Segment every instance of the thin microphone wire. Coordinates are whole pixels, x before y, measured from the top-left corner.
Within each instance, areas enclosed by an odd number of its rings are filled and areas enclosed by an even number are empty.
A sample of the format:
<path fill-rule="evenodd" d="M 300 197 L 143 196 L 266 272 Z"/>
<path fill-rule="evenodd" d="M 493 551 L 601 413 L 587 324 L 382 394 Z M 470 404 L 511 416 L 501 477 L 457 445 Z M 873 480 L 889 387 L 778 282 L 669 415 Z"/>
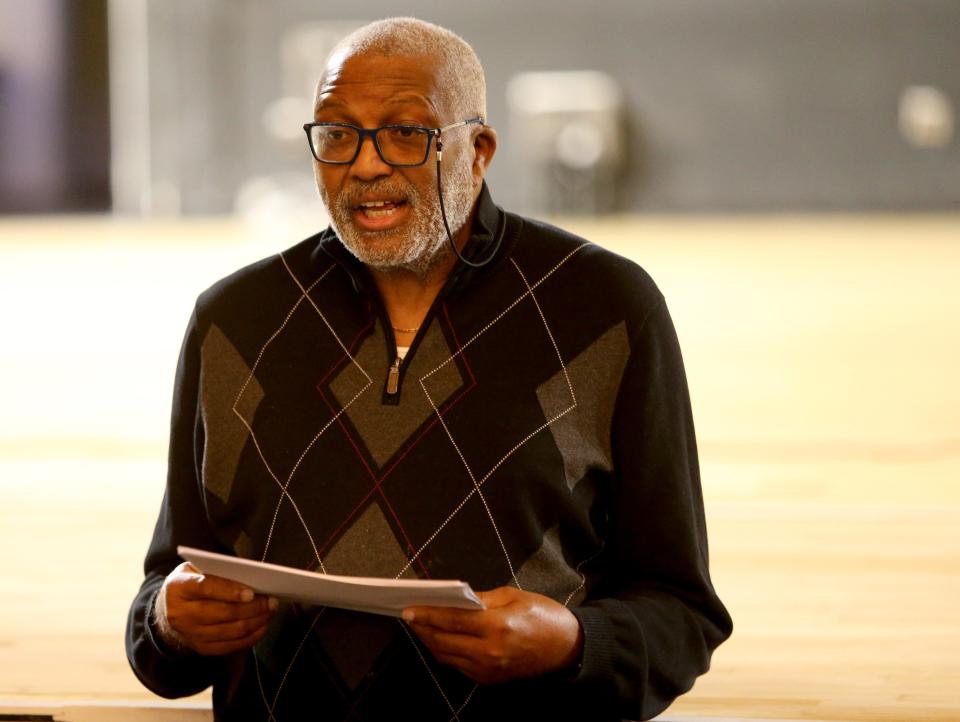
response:
<path fill-rule="evenodd" d="M 490 254 L 484 260 L 477 262 L 470 261 L 462 255 L 456 246 L 445 213 L 441 180 L 442 141 L 438 135 L 437 140 L 437 159 L 436 163 L 437 173 L 437 185 L 441 214 L 450 245 L 461 262 L 472 268 L 481 268 L 493 260 L 499 249 L 505 233 L 506 221 L 506 213 L 502 214 L 495 243 Z"/>

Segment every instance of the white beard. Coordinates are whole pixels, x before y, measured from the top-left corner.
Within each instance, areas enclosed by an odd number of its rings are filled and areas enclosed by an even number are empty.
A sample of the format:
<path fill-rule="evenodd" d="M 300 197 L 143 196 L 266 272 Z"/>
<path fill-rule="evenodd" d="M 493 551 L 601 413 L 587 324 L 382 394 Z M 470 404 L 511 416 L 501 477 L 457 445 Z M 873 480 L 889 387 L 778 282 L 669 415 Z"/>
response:
<path fill-rule="evenodd" d="M 333 202 L 320 184 L 320 193 L 331 218 L 331 224 L 346 248 L 364 264 L 382 271 L 405 270 L 424 278 L 437 262 L 451 252 L 447 246 L 448 240 L 441 213 L 439 201 L 434 193 L 425 199 L 417 186 L 405 180 L 385 178 L 368 183 L 357 182 L 342 192 Z M 402 199 L 409 205 L 411 222 L 406 234 L 402 228 L 382 231 L 368 231 L 357 228 L 352 215 L 363 193 L 380 193 Z M 471 168 L 466 158 L 448 168 L 442 177 L 445 209 L 451 232 L 455 235 L 467 221 L 474 203 Z"/>

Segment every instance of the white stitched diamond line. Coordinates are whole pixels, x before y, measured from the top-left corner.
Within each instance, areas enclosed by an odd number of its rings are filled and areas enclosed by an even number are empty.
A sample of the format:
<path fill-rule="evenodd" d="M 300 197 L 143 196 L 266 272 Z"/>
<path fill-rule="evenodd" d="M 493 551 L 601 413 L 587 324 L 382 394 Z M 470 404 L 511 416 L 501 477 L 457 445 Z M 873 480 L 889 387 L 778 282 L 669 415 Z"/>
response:
<path fill-rule="evenodd" d="M 290 502 L 302 525 L 317 559 L 322 569 L 322 562 L 310 530 L 303 517 L 297 504 L 287 491 L 287 485 L 282 484 L 264 455 L 251 425 L 239 412 L 237 407 L 242 396 L 254 375 L 266 349 L 284 329 L 297 309 L 305 298 L 309 298 L 308 293 L 312 289 L 329 274 L 336 265 L 330 265 L 307 289 L 297 282 L 301 295 L 287 314 L 280 326 L 267 340 L 262 346 L 252 367 L 233 404 L 232 411 L 246 428 L 261 460 L 270 475 L 282 491 L 277 509 L 285 496 L 289 498 Z M 273 529 L 272 523 L 262 559 L 265 560 Z M 286 267 L 282 253 L 278 254 Z M 274 523 L 277 515 L 275 511 Z"/>
<path fill-rule="evenodd" d="M 406 625 L 401 620 L 397 620 L 406 634 L 417 654 L 444 700 L 453 715 L 452 720 L 459 722 L 458 711 L 454 709 L 441 686 L 432 671 L 429 664 L 422 654 L 417 644 Z"/>
<path fill-rule="evenodd" d="M 559 361 L 572 399 L 573 407 L 577 405 L 576 399 L 572 384 L 558 347 L 538 301 L 531 287 L 522 271 L 519 267 L 515 260 L 511 257 L 511 261 L 527 288 L 544 325 L 545 329 L 557 355 Z"/>
<path fill-rule="evenodd" d="M 474 483 L 474 487 L 411 557 L 397 576 L 404 574 L 419 556 L 424 551 L 486 481 L 504 462 L 530 439 L 577 407 L 576 401 L 567 371 L 552 334 L 541 311 L 540 314 L 557 354 L 571 393 L 572 405 L 547 421 L 525 437 L 502 457 L 477 483 L 459 448 L 453 440 L 442 416 L 437 412 L 438 417 Z M 528 290 L 506 308 L 456 351 L 453 355 L 420 379 L 420 384 L 432 405 L 432 400 L 426 390 L 424 381 L 449 363 L 469 345 L 490 328 L 528 295 L 533 296 L 533 291 L 575 254 L 589 244 L 584 243 L 572 250 L 541 278 L 531 286 L 515 262 L 511 260 Z M 511 573 L 515 583 L 520 587 L 511 565 Z M 534 295 L 535 305 L 540 312 L 540 307 Z"/>
<path fill-rule="evenodd" d="M 265 560 L 272 540 L 272 536 L 284 497 L 289 498 L 309 537 L 321 571 L 326 574 L 326 570 L 306 523 L 288 490 L 290 484 L 295 474 L 306 455 L 320 437 L 373 383 L 371 378 L 350 353 L 348 349 L 292 270 L 281 252 L 280 257 L 288 273 L 297 286 L 301 289 L 303 295 L 312 306 L 347 357 L 361 373 L 367 382 L 348 403 L 341 408 L 318 432 L 311 440 L 301 454 L 288 476 L 286 483 L 282 487 L 283 493 L 277 501 L 264 549 L 262 560 Z M 324 275 L 334 267 L 330 267 Z"/>
<path fill-rule="evenodd" d="M 281 252 L 280 257 L 289 274 L 294 281 L 304 294 L 304 295 L 338 343 L 345 354 L 367 380 L 370 384 L 373 380 L 360 365 L 352 355 L 337 333 L 335 332 L 327 319 L 313 300 L 307 293 L 302 284 L 290 268 Z"/>
<path fill-rule="evenodd" d="M 305 289 L 301 285 L 301 295 L 287 314 L 280 326 L 267 340 L 261 348 L 247 378 L 241 388 L 234 403 L 233 409 L 235 410 L 249 383 L 252 379 L 266 349 L 283 330 L 289 322 L 291 318 L 304 299 L 308 297 L 308 293 L 331 272 L 336 265 L 332 265 Z"/>
<path fill-rule="evenodd" d="M 284 495 L 289 499 L 306 530 L 322 573 L 327 573 L 314 541 L 298 508 L 288 490 L 293 477 L 306 455 L 320 437 L 359 396 L 363 394 L 370 386 L 373 381 L 370 381 L 338 412 L 324 425 L 307 445 L 291 471 L 286 482 L 282 487 L 283 492 L 275 508 L 261 562 L 265 560 L 269 547 Z"/>
<path fill-rule="evenodd" d="M 528 290 L 505 308 L 498 315 L 482 328 L 467 341 L 459 347 L 457 351 L 433 370 L 424 375 L 423 379 L 427 378 L 437 372 L 451 362 L 476 340 L 500 320 L 511 310 L 526 298 L 536 288 L 554 273 L 575 254 L 590 244 L 584 243 L 572 250 L 541 278 L 531 286 L 528 285 Z"/>
<path fill-rule="evenodd" d="M 445 527 L 458 513 L 474 494 L 478 490 L 475 488 L 470 490 L 464 498 L 412 556 L 405 567 L 401 571 L 396 578 L 400 578 L 420 555 L 433 541 Z M 550 419 L 526 436 L 500 459 L 479 482 L 479 486 L 483 485 L 486 481 L 506 460 L 529 440 L 571 411 L 576 407 L 571 406 Z"/>
<path fill-rule="evenodd" d="M 603 550 L 602 546 L 596 553 L 578 563 L 574 571 L 580 576 L 580 584 L 573 590 L 572 590 L 563 603 L 563 606 L 568 606 L 573 597 L 585 586 L 585 576 L 581 571 L 583 566 L 597 558 Z"/>
<path fill-rule="evenodd" d="M 321 607 L 314 617 L 311 623 L 297 648 L 286 669 L 279 685 L 276 691 L 272 705 L 270 705 L 269 710 L 272 717 L 281 692 L 285 684 L 288 675 L 300 653 L 306 641 L 309 637 L 319 618 L 328 607 Z"/>
<path fill-rule="evenodd" d="M 509 555 L 491 510 L 470 467 L 430 395 L 421 379 L 420 384 L 450 441 L 464 465 L 470 478 L 474 485 L 474 490 L 479 496 L 502 550 L 508 566 L 512 579 L 519 589 L 522 589 L 518 580 Z M 412 559 L 408 561 L 403 571 L 412 563 Z"/>
<path fill-rule="evenodd" d="M 289 479 L 286 485 L 281 483 L 270 467 L 251 427 L 247 425 L 251 438 L 260 457 L 271 476 L 280 488 L 281 493 L 277 503 L 261 561 L 265 561 L 279 509 L 285 496 L 289 500 L 307 536 L 321 569 L 323 565 L 315 542 L 307 524 L 301 513 L 297 504 L 288 491 Z"/>
<path fill-rule="evenodd" d="M 399 579 L 416 560 L 419 556 L 433 541 L 445 527 L 458 513 L 478 490 L 477 486 L 471 489 L 445 520 L 437 528 L 411 557 L 405 566 L 395 578 Z M 574 409 L 575 407 L 571 406 L 550 419 L 526 436 L 500 459 L 478 483 L 478 487 L 483 485 L 489 478 L 506 460 L 529 440 Z"/>
<path fill-rule="evenodd" d="M 273 714 L 273 711 L 266 698 L 266 694 L 262 682 L 260 671 L 259 662 L 255 653 L 252 649 L 251 653 L 254 659 L 254 664 L 258 685 L 264 705 L 267 710 L 268 715 L 267 722 L 277 722 Z"/>
<path fill-rule="evenodd" d="M 454 714 L 450 721 L 459 720 L 458 716 L 464 710 L 471 700 L 473 695 L 477 690 L 480 684 L 475 684 L 474 686 L 468 694 L 459 708 Z"/>
<path fill-rule="evenodd" d="M 415 552 L 401 571 L 394 577 L 398 579 L 406 572 L 423 551 L 424 551 L 470 499 L 476 491 L 476 487 L 471 489 L 461 502 L 457 505 L 448 517 L 427 539 L 421 547 Z"/>
<path fill-rule="evenodd" d="M 526 436 L 505 454 L 487 473 L 480 481 L 481 485 L 511 456 L 532 438 L 547 428 L 568 413 L 574 410 L 576 406 L 572 405 L 550 419 Z"/>

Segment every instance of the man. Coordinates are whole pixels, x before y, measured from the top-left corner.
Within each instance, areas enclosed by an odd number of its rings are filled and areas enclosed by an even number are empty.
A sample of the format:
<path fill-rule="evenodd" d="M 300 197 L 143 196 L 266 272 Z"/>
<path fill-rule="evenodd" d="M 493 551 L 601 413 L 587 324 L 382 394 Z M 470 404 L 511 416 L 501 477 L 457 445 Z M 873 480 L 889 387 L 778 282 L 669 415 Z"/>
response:
<path fill-rule="evenodd" d="M 559 230 L 500 210 L 482 180 L 496 149 L 496 132 L 486 124 L 484 74 L 472 49 L 453 33 L 414 19 L 391 19 L 358 30 L 335 49 L 317 86 L 315 121 L 306 125 L 320 194 L 331 216 L 331 229 L 221 281 L 199 297 L 181 352 L 174 402 L 168 485 L 128 625 L 127 656 L 144 685 L 166 697 L 184 696 L 213 685 L 215 716 L 224 719 L 598 720 L 653 717 L 693 684 L 732 625 L 710 582 L 694 435 L 680 353 L 662 295 L 639 267 Z M 406 609 L 401 619 L 279 602 L 225 579 L 203 575 L 176 555 L 178 543 L 326 573 L 403 578 L 464 579 L 480 592 L 484 611 L 421 607 Z"/>

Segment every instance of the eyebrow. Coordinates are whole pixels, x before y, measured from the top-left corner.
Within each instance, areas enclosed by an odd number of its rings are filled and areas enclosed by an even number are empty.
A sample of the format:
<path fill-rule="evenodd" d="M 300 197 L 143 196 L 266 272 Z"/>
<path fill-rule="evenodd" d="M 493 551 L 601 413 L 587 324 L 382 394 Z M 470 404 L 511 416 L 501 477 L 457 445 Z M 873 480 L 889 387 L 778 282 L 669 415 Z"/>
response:
<path fill-rule="evenodd" d="M 316 101 L 314 105 L 314 112 L 315 114 L 321 110 L 332 107 L 334 108 L 339 107 L 344 107 L 345 103 L 339 99 L 333 98 L 331 99 L 324 99 Z"/>
<path fill-rule="evenodd" d="M 412 94 L 400 94 L 390 98 L 387 102 L 389 104 L 399 104 L 411 102 L 418 102 L 432 108 L 433 105 L 428 98 L 420 95 Z"/>
<path fill-rule="evenodd" d="M 414 102 L 419 105 L 423 106 L 431 112 L 436 113 L 436 107 L 427 97 L 414 94 L 403 93 L 393 97 L 386 101 L 385 105 L 399 105 Z M 333 98 L 319 100 L 314 106 L 314 114 L 318 114 L 321 110 L 343 108 L 347 107 L 347 103 L 335 97 Z"/>

